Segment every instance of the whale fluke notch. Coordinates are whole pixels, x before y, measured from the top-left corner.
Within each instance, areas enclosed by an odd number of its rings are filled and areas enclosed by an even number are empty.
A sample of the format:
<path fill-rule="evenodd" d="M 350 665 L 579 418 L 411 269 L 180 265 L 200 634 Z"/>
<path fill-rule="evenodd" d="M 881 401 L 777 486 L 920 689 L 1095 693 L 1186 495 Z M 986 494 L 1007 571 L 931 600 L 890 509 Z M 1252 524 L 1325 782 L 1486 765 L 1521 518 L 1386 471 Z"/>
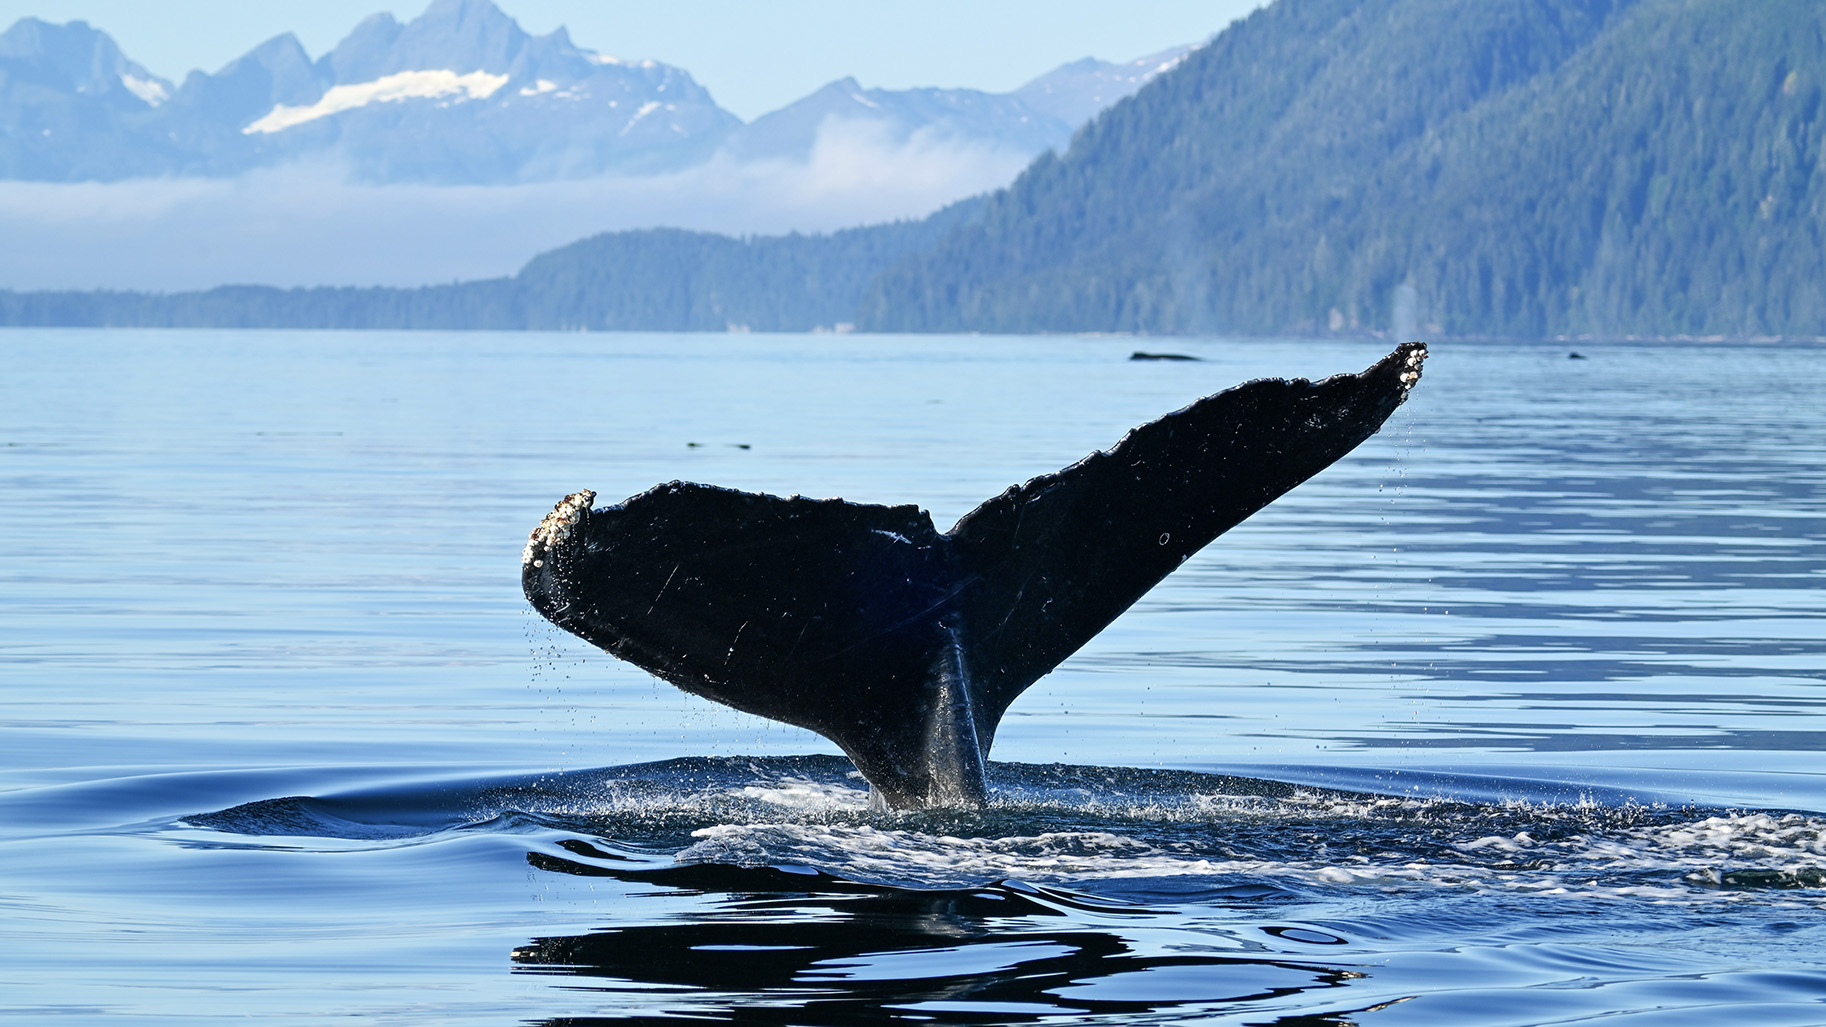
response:
<path fill-rule="evenodd" d="M 871 784 L 876 801 L 895 809 L 982 803 L 985 797 L 984 766 L 998 723 L 1015 697 L 1093 637 L 1189 556 L 1259 509 L 1342 457 L 1378 430 L 1419 379 L 1426 348 L 1409 342 L 1360 374 L 1341 374 L 1321 381 L 1263 379 L 1237 386 L 1132 430 L 1111 449 L 1011 488 L 967 514 L 943 535 L 920 508 L 776 497 L 675 480 L 600 510 L 588 490 L 565 497 L 534 531 L 523 554 L 522 585 L 533 606 L 553 623 L 683 689 L 738 709 L 812 730 L 837 742 Z"/>

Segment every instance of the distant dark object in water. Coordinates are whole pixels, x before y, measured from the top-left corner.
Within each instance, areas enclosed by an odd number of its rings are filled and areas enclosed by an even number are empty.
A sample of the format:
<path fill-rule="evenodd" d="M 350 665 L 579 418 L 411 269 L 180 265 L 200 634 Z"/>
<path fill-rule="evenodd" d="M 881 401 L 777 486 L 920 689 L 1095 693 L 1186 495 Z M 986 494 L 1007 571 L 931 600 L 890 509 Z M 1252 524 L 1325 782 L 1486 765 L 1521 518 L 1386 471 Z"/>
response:
<path fill-rule="evenodd" d="M 1341 457 L 1377 431 L 1419 379 L 1426 347 L 1409 342 L 1364 372 L 1320 381 L 1263 379 L 1221 392 L 1131 431 L 1115 446 L 989 499 L 941 535 L 921 508 L 759 495 L 677 480 L 600 510 L 589 490 L 566 496 L 533 532 L 523 554 L 523 590 L 536 609 L 554 623 L 694 694 L 820 733 L 838 743 L 872 786 L 874 801 L 895 808 L 980 804 L 985 799 L 984 764 L 1000 719 L 1017 695 L 1097 634 L 1193 552 Z"/>
<path fill-rule="evenodd" d="M 1201 357 L 1190 355 L 1174 353 L 1154 353 L 1142 351 L 1133 351 L 1128 359 L 1132 361 L 1202 361 Z"/>
<path fill-rule="evenodd" d="M 1575 351 L 1568 354 L 1568 359 L 1574 359 L 1578 360 L 1589 359 L 1580 353 Z"/>

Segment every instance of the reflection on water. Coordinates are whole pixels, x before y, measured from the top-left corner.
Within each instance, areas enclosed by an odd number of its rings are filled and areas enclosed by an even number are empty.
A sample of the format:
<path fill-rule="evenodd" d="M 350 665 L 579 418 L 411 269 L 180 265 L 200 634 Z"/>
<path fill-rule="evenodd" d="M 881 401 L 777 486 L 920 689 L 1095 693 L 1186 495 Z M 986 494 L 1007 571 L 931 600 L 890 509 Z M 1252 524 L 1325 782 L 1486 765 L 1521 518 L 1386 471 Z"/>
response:
<path fill-rule="evenodd" d="M 840 1024 L 899 1019 L 906 1013 L 937 1022 L 1025 1022 L 1100 1014 L 1142 1017 L 1258 1012 L 1308 1006 L 1317 1000 L 1302 993 L 1337 988 L 1361 973 L 1296 958 L 1312 947 L 1347 944 L 1327 931 L 1299 925 L 1273 925 L 1245 933 L 1208 929 L 1175 935 L 1155 922 L 1163 910 L 1098 903 L 1060 892 L 1007 883 L 966 890 L 921 891 L 854 888 L 822 873 L 698 866 L 645 875 L 675 887 L 716 895 L 716 903 L 689 922 L 615 925 L 584 935 L 540 938 L 512 954 L 521 972 L 584 976 L 593 991 L 625 994 L 632 1008 L 662 1007 L 670 1015 L 722 1020 L 739 1013 L 746 1023 Z M 614 856 L 583 841 L 559 843 L 584 861 L 531 853 L 528 861 L 543 870 L 587 876 L 616 876 Z"/>
<path fill-rule="evenodd" d="M 1134 340 L 11 331 L 0 393 L 0 1019 L 71 1022 L 348 1021 L 434 1025 L 650 1021 L 1515 1025 L 1582 1022 L 1826 1023 L 1826 823 L 1826 692 L 1826 364 L 1818 347 L 1639 344 L 1507 346 L 1434 345 L 1426 380 L 1382 435 L 1207 548 L 1014 706 L 997 736 L 994 805 L 977 813 L 870 814 L 861 784 L 822 739 L 708 706 L 550 630 L 525 609 L 516 578 L 524 534 L 561 494 L 586 486 L 610 500 L 677 477 L 760 491 L 925 505 L 942 527 L 1011 483 L 1058 468 L 1197 396 L 1251 377 L 1359 370 L 1387 350 L 1381 342 L 1180 340 L 1200 364 L 1128 362 Z"/>
<path fill-rule="evenodd" d="M 995 764 L 993 807 L 983 811 L 870 812 L 846 762 L 826 756 L 774 760 L 694 758 L 536 778 L 425 780 L 309 798 L 274 798 L 191 816 L 170 828 L 195 847 L 248 844 L 347 852 L 345 846 L 444 846 L 479 833 L 515 840 L 537 881 L 604 906 L 581 930 L 534 934 L 511 948 L 516 972 L 563 982 L 573 1010 L 539 1023 L 610 1023 L 662 1015 L 704 1022 L 835 1024 L 866 1022 L 1022 1023 L 1103 1021 L 1349 1024 L 1405 1001 L 1450 1018 L 1452 995 L 1572 988 L 1575 1001 L 1528 999 L 1522 1020 L 1477 1016 L 1455 1022 L 1531 1022 L 1536 1013 L 1597 1019 L 1626 1011 L 1643 979 L 1689 982 L 1668 1008 L 1707 1009 L 1755 984 L 1777 1024 L 1821 995 L 1811 952 L 1826 936 L 1826 820 L 1805 815 L 1641 805 L 1614 796 L 1566 801 L 1547 791 L 1495 801 L 1392 797 L 1185 771 Z M 1755 963 L 1718 964 L 1744 931 L 1759 937 Z"/>

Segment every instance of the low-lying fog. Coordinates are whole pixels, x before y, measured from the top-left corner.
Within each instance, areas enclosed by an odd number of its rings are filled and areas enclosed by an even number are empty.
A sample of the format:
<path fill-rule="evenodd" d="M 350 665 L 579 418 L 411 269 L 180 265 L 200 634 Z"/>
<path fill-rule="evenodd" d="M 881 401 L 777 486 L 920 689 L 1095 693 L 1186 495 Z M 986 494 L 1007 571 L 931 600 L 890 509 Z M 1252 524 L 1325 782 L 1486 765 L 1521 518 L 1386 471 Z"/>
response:
<path fill-rule="evenodd" d="M 1029 162 L 1029 155 L 918 134 L 900 143 L 864 122 L 831 122 L 822 129 L 808 161 L 738 161 L 725 157 L 676 173 L 494 186 L 370 185 L 354 181 L 338 164 L 312 164 L 257 171 L 232 179 L 165 179 L 102 183 L 0 182 L 0 289 L 75 289 L 186 290 L 230 283 L 292 285 L 414 285 L 512 274 L 535 254 L 599 232 L 663 226 L 737 234 L 815 232 L 924 215 L 950 202 L 1006 184 Z"/>

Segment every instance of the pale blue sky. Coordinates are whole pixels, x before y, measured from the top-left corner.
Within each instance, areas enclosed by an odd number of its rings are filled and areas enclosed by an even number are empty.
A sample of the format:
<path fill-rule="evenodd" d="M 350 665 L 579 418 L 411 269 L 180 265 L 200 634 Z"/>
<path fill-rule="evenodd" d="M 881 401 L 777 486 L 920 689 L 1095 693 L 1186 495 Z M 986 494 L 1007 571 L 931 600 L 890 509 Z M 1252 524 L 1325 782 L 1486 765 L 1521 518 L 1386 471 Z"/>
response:
<path fill-rule="evenodd" d="M 1261 0 L 933 0 L 893 3 L 870 0 L 676 0 L 636 3 L 619 0 L 497 0 L 498 5 L 531 33 L 544 33 L 565 24 L 579 45 L 621 57 L 650 58 L 683 67 L 709 88 L 720 104 L 746 119 L 779 107 L 847 74 L 873 87 L 957 86 L 1006 91 L 1062 63 L 1086 56 L 1121 61 L 1205 38 L 1261 4 Z M 112 34 L 129 56 L 159 75 L 178 81 L 192 68 L 214 70 L 272 36 L 293 30 L 314 58 L 330 48 L 362 17 L 385 9 L 405 21 L 421 12 L 430 0 L 0 0 L 0 28 L 28 15 L 59 23 L 80 18 Z"/>

